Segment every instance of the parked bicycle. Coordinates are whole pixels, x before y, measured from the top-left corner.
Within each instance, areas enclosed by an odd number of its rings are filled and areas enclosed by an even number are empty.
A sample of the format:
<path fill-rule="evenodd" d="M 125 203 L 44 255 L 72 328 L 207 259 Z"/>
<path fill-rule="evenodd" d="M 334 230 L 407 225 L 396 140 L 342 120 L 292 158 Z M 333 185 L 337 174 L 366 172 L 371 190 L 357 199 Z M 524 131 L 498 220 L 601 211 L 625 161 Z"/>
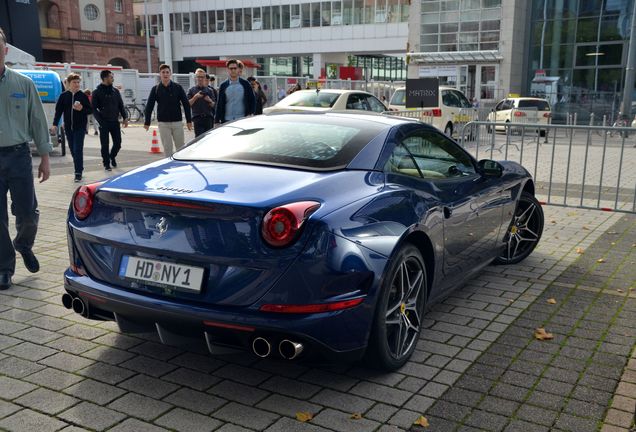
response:
<path fill-rule="evenodd" d="M 624 115 L 620 115 L 613 124 L 611 128 L 617 128 L 630 127 L 631 125 L 628 118 Z M 617 134 L 621 137 L 625 137 L 624 138 L 628 137 L 628 132 L 623 130 L 624 131 L 613 131 L 611 130 L 607 132 L 611 138 L 615 135 L 613 134 Z"/>
<path fill-rule="evenodd" d="M 145 108 L 144 104 L 135 104 L 136 99 L 132 99 L 132 103 L 125 106 L 125 108 L 129 121 L 134 122 L 138 122 L 143 120 L 145 116 L 144 112 Z"/>

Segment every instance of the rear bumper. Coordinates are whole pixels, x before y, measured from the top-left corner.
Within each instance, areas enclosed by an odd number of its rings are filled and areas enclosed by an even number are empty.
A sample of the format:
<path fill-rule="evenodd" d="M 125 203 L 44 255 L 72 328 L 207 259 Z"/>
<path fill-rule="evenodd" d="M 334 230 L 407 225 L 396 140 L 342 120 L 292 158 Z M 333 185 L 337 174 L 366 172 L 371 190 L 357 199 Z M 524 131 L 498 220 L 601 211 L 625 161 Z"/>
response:
<path fill-rule="evenodd" d="M 298 315 L 259 312 L 257 307 L 204 307 L 168 297 L 149 296 L 123 290 L 116 286 L 96 281 L 87 276 L 78 275 L 68 268 L 64 275 L 65 290 L 72 296 L 81 298 L 87 306 L 89 319 L 113 320 L 117 322 L 122 332 L 140 332 L 157 331 L 162 342 L 181 346 L 180 339 L 185 343 L 195 339 L 206 342 L 211 353 L 217 353 L 219 346 L 250 349 L 254 337 L 266 337 L 275 343 L 283 339 L 292 339 L 303 343 L 307 347 L 305 355 L 316 355 L 340 361 L 355 361 L 365 353 L 373 310 L 372 302 L 368 298 L 356 307 L 335 312 Z"/>

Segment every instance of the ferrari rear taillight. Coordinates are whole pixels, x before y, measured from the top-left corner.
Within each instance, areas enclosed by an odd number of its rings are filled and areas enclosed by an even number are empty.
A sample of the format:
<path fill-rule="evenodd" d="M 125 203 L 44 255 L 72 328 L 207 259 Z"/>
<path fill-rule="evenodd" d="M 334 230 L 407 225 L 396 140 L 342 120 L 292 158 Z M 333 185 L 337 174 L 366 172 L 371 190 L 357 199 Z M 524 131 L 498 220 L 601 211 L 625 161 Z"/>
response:
<path fill-rule="evenodd" d="M 80 220 L 86 219 L 90 214 L 93 207 L 95 191 L 102 183 L 94 183 L 92 184 L 80 186 L 73 195 L 72 202 L 73 210 L 76 218 Z"/>
<path fill-rule="evenodd" d="M 294 242 L 305 220 L 316 210 L 320 207 L 320 203 L 313 201 L 303 201 L 289 204 L 271 209 L 264 217 L 261 230 L 263 238 L 267 244 L 273 247 L 283 247 L 288 246 Z"/>
<path fill-rule="evenodd" d="M 442 115 L 442 110 L 439 108 L 434 108 L 432 111 L 433 117 L 441 117 Z"/>

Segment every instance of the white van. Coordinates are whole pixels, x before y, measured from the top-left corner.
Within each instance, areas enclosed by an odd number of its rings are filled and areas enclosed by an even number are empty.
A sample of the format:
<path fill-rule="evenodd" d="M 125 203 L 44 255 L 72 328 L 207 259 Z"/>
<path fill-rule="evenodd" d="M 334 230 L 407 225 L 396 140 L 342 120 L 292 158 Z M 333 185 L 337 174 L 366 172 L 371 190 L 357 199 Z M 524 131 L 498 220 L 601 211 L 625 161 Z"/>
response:
<path fill-rule="evenodd" d="M 422 120 L 433 125 L 448 136 L 450 136 L 459 131 L 459 126 L 477 118 L 477 111 L 462 92 L 452 87 L 439 86 L 439 99 L 437 107 L 425 107 L 421 109 L 425 114 Z M 401 87 L 396 89 L 389 102 L 389 110 L 394 111 L 406 111 L 406 87 Z"/>

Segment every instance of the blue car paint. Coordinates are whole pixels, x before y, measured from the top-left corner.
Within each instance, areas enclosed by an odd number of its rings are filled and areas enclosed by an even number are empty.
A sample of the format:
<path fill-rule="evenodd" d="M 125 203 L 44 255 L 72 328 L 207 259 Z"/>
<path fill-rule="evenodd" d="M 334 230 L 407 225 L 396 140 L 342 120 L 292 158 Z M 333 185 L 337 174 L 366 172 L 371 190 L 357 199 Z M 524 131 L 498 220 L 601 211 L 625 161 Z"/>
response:
<path fill-rule="evenodd" d="M 81 267 L 87 266 L 91 277 L 79 276 L 69 269 L 65 274 L 65 285 L 70 292 L 90 294 L 107 302 L 96 306 L 138 319 L 157 320 L 187 320 L 195 327 L 205 320 L 219 320 L 307 338 L 331 353 L 362 352 L 366 346 L 383 275 L 391 256 L 406 241 L 415 242 L 423 236 L 430 241 L 434 272 L 429 277 L 431 299 L 442 296 L 497 256 L 504 214 L 514 211 L 515 202 L 529 174 L 515 163 L 504 163 L 505 174 L 499 179 L 483 178 L 460 181 L 434 182 L 381 171 L 398 139 L 425 125 L 394 121 L 388 124 L 386 132 L 373 139 L 352 161 L 348 170 L 320 173 L 243 164 L 224 164 L 212 162 L 159 161 L 107 181 L 100 188 L 99 197 L 113 196 L 114 201 L 99 199 L 89 219 L 80 222 L 69 210 L 69 248 L 72 261 Z M 247 227 L 240 228 L 249 242 L 233 255 L 201 241 L 200 235 L 162 239 L 145 225 L 147 216 L 175 218 L 181 234 L 187 225 L 180 211 L 164 209 L 144 213 L 144 209 L 113 211 L 118 194 L 123 192 L 148 197 L 174 198 L 215 203 L 221 213 L 240 206 Z M 164 293 L 126 284 L 114 277 L 122 257 L 126 253 L 147 255 L 187 264 L 209 266 L 207 283 L 221 288 L 207 290 L 205 299 L 180 292 Z M 300 238 L 293 246 L 284 250 L 272 249 L 263 244 L 259 234 L 260 222 L 268 208 L 299 200 L 318 200 L 322 206 L 307 220 Z M 292 316 L 260 313 L 257 309 L 264 304 L 310 304 L 359 297 L 366 298 L 358 307 L 338 312 Z M 489 250 L 472 258 L 462 272 L 456 273 L 462 261 L 462 250 L 449 251 L 448 236 L 452 230 L 457 238 L 484 227 L 490 227 L 483 241 Z M 458 219 L 450 230 L 445 212 L 450 208 Z M 474 216 L 475 204 L 491 217 L 480 219 Z M 476 221 L 465 230 L 462 225 Z M 478 196 L 493 195 L 479 201 Z"/>

